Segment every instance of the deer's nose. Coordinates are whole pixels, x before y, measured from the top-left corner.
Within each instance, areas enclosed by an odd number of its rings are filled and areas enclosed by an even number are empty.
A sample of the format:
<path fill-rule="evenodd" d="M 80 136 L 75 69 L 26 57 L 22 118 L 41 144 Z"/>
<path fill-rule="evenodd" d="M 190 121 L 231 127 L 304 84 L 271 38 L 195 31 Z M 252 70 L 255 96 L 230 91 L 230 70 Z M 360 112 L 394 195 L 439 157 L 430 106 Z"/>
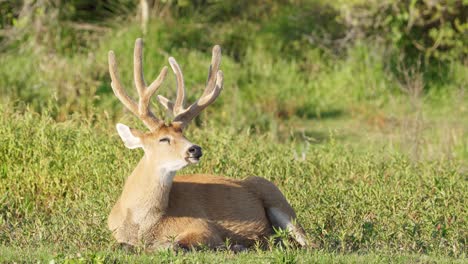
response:
<path fill-rule="evenodd" d="M 198 159 L 199 158 L 202 156 L 202 149 L 201 147 L 197 145 L 195 145 L 191 146 L 188 150 L 188 153 L 190 156 Z"/>

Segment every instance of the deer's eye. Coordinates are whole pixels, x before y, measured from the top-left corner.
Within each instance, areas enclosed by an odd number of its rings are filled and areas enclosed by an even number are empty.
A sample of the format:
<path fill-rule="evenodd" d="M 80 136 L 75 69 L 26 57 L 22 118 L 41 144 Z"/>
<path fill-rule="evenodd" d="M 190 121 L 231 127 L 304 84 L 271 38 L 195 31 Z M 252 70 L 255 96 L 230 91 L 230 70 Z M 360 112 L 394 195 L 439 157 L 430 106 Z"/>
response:
<path fill-rule="evenodd" d="M 170 143 L 170 139 L 166 137 L 162 138 L 159 140 L 159 142 L 164 143 L 168 143 L 169 144 Z"/>

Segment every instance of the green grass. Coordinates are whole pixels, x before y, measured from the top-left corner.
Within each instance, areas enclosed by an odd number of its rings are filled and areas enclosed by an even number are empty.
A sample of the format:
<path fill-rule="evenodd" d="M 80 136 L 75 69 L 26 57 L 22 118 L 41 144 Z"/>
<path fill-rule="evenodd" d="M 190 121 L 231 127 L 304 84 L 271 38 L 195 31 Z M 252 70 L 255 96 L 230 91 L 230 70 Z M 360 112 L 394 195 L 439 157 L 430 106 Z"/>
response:
<path fill-rule="evenodd" d="M 339 254 L 320 251 L 299 251 L 293 250 L 257 251 L 234 254 L 230 252 L 211 252 L 205 251 L 184 253 L 180 252 L 164 251 L 151 254 L 130 254 L 120 251 L 78 252 L 80 253 L 51 253 L 50 249 L 43 248 L 31 250 L 14 248 L 0 248 L 0 254 L 5 262 L 12 262 L 16 260 L 21 259 L 26 262 L 48 262 L 53 261 L 57 263 L 167 263 L 272 263 L 376 263 L 464 263 L 463 259 L 457 259 L 449 257 L 421 255 L 397 254 L 378 254 L 372 253 L 363 255 L 357 254 Z"/>
<path fill-rule="evenodd" d="M 118 249 L 106 226 L 106 218 L 120 193 L 124 182 L 142 155 L 142 151 L 130 151 L 123 146 L 114 128 L 116 121 L 140 127 L 139 123 L 126 112 L 112 93 L 107 72 L 107 51 L 113 49 L 116 53 L 123 82 L 133 96 L 131 63 L 134 40 L 142 34 L 135 23 L 114 29 L 76 54 L 55 53 L 42 46 L 26 45 L 0 53 L 0 91 L 2 95 L 0 109 L 0 262 L 26 261 L 86 262 L 249 263 L 371 263 L 394 262 L 449 263 L 466 261 L 467 242 L 468 102 L 466 98 L 468 66 L 458 61 L 438 66 L 445 74 L 423 79 L 424 92 L 413 99 L 406 91 L 413 89 L 417 82 L 406 83 L 393 74 L 382 49 L 371 44 L 359 43 L 348 45 L 341 55 L 334 55 L 312 45 L 293 50 L 285 50 L 287 40 L 275 38 L 277 29 L 286 34 L 287 30 L 244 21 L 239 28 L 220 25 L 204 36 L 196 23 L 181 19 L 177 22 L 155 21 L 145 37 L 145 75 L 148 82 L 157 76 L 169 55 L 176 57 L 184 72 L 190 102 L 201 94 L 210 57 L 209 44 L 226 43 L 221 69 L 225 72 L 225 88 L 219 99 L 195 120 L 187 132 L 188 139 L 204 148 L 204 157 L 199 165 L 185 169 L 179 173 L 210 173 L 235 178 L 259 175 L 273 181 L 283 192 L 296 210 L 300 221 L 318 248 L 310 251 L 274 247 L 265 251 L 252 250 L 241 254 L 209 251 L 182 253 L 168 251 L 155 253 L 127 253 Z M 160 91 L 171 98 L 175 95 L 174 76 L 170 76 Z M 261 28 L 255 37 L 251 36 L 256 27 Z"/>
<path fill-rule="evenodd" d="M 466 254 L 466 215 L 465 204 L 467 196 L 466 180 L 461 162 L 444 160 L 415 162 L 397 152 L 384 148 L 379 151 L 361 151 L 350 145 L 342 144 L 330 136 L 325 143 L 311 145 L 304 153 L 305 159 L 296 154 L 304 143 L 293 141 L 287 144 L 272 144 L 268 136 L 251 135 L 247 131 L 238 134 L 230 133 L 228 129 L 207 127 L 188 131 L 190 139 L 204 147 L 206 155 L 199 166 L 184 170 L 180 173 L 201 172 L 225 175 L 229 177 L 242 178 L 251 175 L 262 175 L 277 184 L 297 211 L 300 221 L 325 255 L 315 252 L 311 259 L 337 261 L 346 256 L 326 255 L 334 252 L 343 254 L 356 252 L 360 254 L 379 252 L 392 255 L 400 252 L 460 257 Z M 1 197 L 0 240 L 8 256 L 24 256 L 30 253 L 13 254 L 15 248 L 31 249 L 38 258 L 48 258 L 52 252 L 58 252 L 59 258 L 81 252 L 101 252 L 96 257 L 112 258 L 115 246 L 105 224 L 106 218 L 122 187 L 123 182 L 141 156 L 141 152 L 128 150 L 124 148 L 108 120 L 97 120 L 94 126 L 81 121 L 70 121 L 59 123 L 45 116 L 28 112 L 19 114 L 2 107 L 0 131 L 2 138 L 0 150 L 1 164 Z M 184 257 L 193 260 L 227 258 L 227 253 L 189 254 Z M 257 255 L 268 258 L 290 257 L 274 250 Z M 378 261 L 379 255 L 362 257 L 352 256 L 357 262 Z M 291 257 L 301 258 L 308 252 L 294 251 Z M 229 256 L 235 261 L 254 254 L 239 257 Z M 89 258 L 95 257 L 93 253 L 86 253 Z M 145 255 L 141 258 L 152 258 Z"/>

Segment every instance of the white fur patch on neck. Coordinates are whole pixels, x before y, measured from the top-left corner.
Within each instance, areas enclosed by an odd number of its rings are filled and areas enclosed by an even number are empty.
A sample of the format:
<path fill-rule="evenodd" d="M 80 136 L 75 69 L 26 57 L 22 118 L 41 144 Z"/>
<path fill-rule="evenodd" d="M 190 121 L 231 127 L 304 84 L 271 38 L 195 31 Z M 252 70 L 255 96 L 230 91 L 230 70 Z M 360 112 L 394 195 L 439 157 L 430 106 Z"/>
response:
<path fill-rule="evenodd" d="M 176 173 L 176 171 L 167 171 L 163 169 L 161 172 L 160 179 L 159 178 L 160 184 L 161 186 L 166 187 L 171 185 L 174 177 Z"/>
<path fill-rule="evenodd" d="M 179 161 L 173 161 L 166 163 L 162 164 L 160 167 L 161 173 L 160 178 L 160 182 L 161 186 L 167 186 L 171 184 L 176 173 L 176 172 L 184 167 L 188 164 L 186 161 L 182 160 L 177 160 Z"/>
<path fill-rule="evenodd" d="M 176 161 L 172 161 L 165 163 L 161 164 L 160 167 L 163 170 L 169 171 L 173 171 L 174 172 L 179 170 L 183 168 L 188 165 L 188 162 L 184 160 L 174 160 Z"/>

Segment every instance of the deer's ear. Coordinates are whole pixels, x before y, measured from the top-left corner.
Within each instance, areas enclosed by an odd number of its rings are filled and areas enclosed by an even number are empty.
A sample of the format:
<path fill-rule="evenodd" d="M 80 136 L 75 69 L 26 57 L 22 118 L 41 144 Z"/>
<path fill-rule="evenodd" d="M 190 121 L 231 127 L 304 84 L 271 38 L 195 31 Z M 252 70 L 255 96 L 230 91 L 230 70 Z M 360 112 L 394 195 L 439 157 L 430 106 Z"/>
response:
<path fill-rule="evenodd" d="M 127 148 L 132 149 L 139 148 L 143 148 L 142 140 L 141 137 L 143 133 L 137 130 L 133 129 L 131 129 L 127 126 L 123 124 L 119 123 L 116 126 L 117 131 L 122 140 Z"/>

